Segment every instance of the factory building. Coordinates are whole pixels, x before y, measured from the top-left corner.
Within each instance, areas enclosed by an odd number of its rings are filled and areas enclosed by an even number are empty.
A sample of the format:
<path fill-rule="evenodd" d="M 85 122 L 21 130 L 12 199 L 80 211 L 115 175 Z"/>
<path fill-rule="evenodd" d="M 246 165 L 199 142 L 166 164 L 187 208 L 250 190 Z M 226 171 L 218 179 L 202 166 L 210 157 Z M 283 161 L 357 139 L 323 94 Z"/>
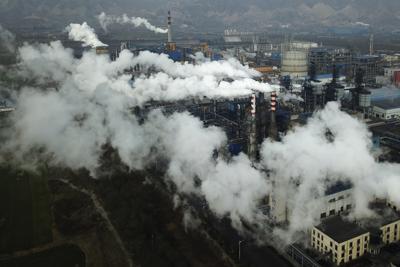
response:
<path fill-rule="evenodd" d="M 335 48 L 320 47 L 316 48 L 311 48 L 309 54 L 309 64 L 315 64 L 315 70 L 317 75 L 324 74 L 329 74 L 333 72 L 333 65 L 336 65 L 339 74 L 345 76 L 349 75 L 352 69 L 352 54 L 350 50 L 342 48 Z"/>
<path fill-rule="evenodd" d="M 372 112 L 373 117 L 378 118 L 380 118 L 386 120 L 396 119 L 400 119 L 400 99 L 395 99 L 391 100 L 388 100 L 376 102 L 373 103 Z"/>
<path fill-rule="evenodd" d="M 324 193 L 324 195 L 314 201 L 321 203 L 319 212 L 321 220 L 341 214 L 349 212 L 353 207 L 354 203 L 353 194 L 353 189 L 351 184 L 342 182 L 338 182 L 328 187 Z M 269 201 L 271 213 L 271 219 L 278 223 L 283 223 L 288 221 L 292 211 L 288 205 L 285 192 L 273 192 L 269 197 Z"/>
<path fill-rule="evenodd" d="M 323 220 L 320 225 L 313 227 L 311 234 L 311 245 L 313 249 L 324 255 L 328 258 L 336 265 L 341 265 L 357 259 L 366 254 L 375 255 L 380 254 L 382 248 L 390 244 L 395 243 L 400 241 L 400 216 L 396 208 L 388 202 L 381 200 L 377 200 L 371 204 L 370 209 L 377 215 L 357 222 L 348 220 L 340 215 L 333 216 Z"/>
<path fill-rule="evenodd" d="M 371 55 L 365 55 L 361 56 L 358 56 L 354 57 L 353 62 L 353 72 L 355 76 L 356 71 L 361 70 L 363 71 L 364 75 L 363 82 L 367 84 L 375 84 L 376 82 L 376 76 L 378 76 L 383 72 L 382 65 L 382 61 L 380 57 L 379 56 Z"/>
<path fill-rule="evenodd" d="M 337 265 L 340 265 L 359 258 L 367 253 L 370 236 L 368 231 L 362 228 L 358 224 L 346 220 L 339 216 L 335 216 L 325 220 L 319 225 L 313 228 L 311 232 L 311 246 L 320 253 L 328 256 L 333 263 Z"/>
<path fill-rule="evenodd" d="M 354 206 L 353 191 L 352 184 L 340 182 L 332 186 L 327 189 L 323 198 L 323 202 L 324 204 L 322 208 L 323 209 L 319 218 L 323 219 L 330 216 L 333 216 L 347 212 Z"/>

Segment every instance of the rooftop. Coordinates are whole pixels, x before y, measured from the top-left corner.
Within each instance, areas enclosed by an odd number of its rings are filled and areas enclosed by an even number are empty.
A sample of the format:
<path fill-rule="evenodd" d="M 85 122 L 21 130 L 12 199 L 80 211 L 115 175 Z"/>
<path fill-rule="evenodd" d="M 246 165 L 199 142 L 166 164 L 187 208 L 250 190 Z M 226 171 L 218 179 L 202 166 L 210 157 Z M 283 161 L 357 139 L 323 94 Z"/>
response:
<path fill-rule="evenodd" d="M 396 97 L 398 98 L 382 100 L 377 101 L 373 101 L 372 104 L 374 106 L 381 108 L 385 110 L 388 110 L 400 108 L 400 97 Z"/>
<path fill-rule="evenodd" d="M 351 222 L 344 219 L 338 215 L 337 216 L 326 218 L 320 225 L 316 226 L 316 228 L 337 242 L 341 243 L 359 236 L 369 232 L 365 229 L 361 228 L 359 225 L 354 222 Z"/>
<path fill-rule="evenodd" d="M 347 190 L 351 189 L 353 187 L 351 183 L 347 181 L 345 182 L 341 181 L 338 181 L 338 182 L 326 188 L 325 193 L 326 196 L 330 195 Z"/>
<path fill-rule="evenodd" d="M 371 219 L 376 221 L 377 225 L 382 226 L 392 223 L 396 221 L 400 220 L 400 216 L 398 212 L 395 211 L 391 208 L 386 205 L 386 203 L 382 202 L 375 202 L 370 205 L 370 208 L 379 216 L 375 219 Z"/>

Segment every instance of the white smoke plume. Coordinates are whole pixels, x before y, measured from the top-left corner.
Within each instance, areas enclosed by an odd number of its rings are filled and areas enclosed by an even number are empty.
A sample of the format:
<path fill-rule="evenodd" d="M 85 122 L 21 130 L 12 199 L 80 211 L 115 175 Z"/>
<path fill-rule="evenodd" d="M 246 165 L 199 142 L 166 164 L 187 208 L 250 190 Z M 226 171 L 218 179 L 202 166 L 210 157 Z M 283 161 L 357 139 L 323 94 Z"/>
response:
<path fill-rule="evenodd" d="M 15 39 L 15 35 L 0 25 L 0 46 L 1 46 L 8 50 L 9 52 L 14 53 L 16 48 Z"/>
<path fill-rule="evenodd" d="M 377 197 L 390 199 L 400 204 L 400 198 L 393 188 L 400 188 L 400 165 L 396 164 L 380 163 L 375 159 L 371 150 L 372 146 L 371 135 L 365 124 L 345 113 L 341 112 L 337 103 L 329 102 L 325 109 L 317 113 L 305 126 L 296 128 L 283 137 L 282 142 L 272 142 L 268 140 L 263 144 L 262 153 L 263 158 L 262 162 L 271 172 L 272 181 L 275 185 L 273 190 L 277 198 L 286 202 L 290 211 L 290 228 L 279 232 L 288 242 L 293 241 L 296 232 L 305 231 L 319 221 L 323 194 L 327 188 L 339 181 L 350 181 L 354 187 L 355 208 L 352 216 L 358 217 L 369 216 L 368 203 Z"/>
<path fill-rule="evenodd" d="M 229 159 L 213 157 L 214 152 L 226 146 L 226 137 L 223 131 L 216 127 L 205 128 L 200 120 L 186 113 L 177 113 L 167 116 L 158 110 L 150 112 L 142 124 L 129 110 L 153 100 L 170 101 L 196 97 L 207 98 L 246 96 L 255 89 L 267 92 L 272 90 L 271 86 L 252 80 L 258 73 L 232 60 L 220 62 L 205 62 L 195 65 L 174 63 L 165 56 L 145 52 L 135 56 L 127 50 L 122 51 L 119 58 L 113 62 L 106 56 L 98 56 L 92 51 L 85 52 L 81 59 L 75 59 L 71 50 L 64 48 L 60 42 L 54 42 L 47 45 L 25 45 L 19 49 L 20 75 L 35 78 L 37 88 L 22 88 L 17 100 L 17 109 L 13 116 L 14 125 L 9 135 L 10 139 L 0 145 L 2 154 L 11 153 L 16 160 L 32 159 L 35 154 L 38 160 L 45 160 L 50 164 L 65 166 L 75 169 L 83 167 L 96 174 L 102 145 L 109 144 L 117 150 L 122 161 L 132 169 L 142 169 L 161 157 L 169 162 L 165 179 L 175 184 L 179 192 L 196 194 L 206 199 L 212 211 L 219 216 L 229 216 L 238 228 L 242 221 L 263 223 L 257 204 L 270 193 L 285 200 L 291 211 L 289 228 L 284 231 L 274 230 L 286 242 L 293 241 L 297 233 L 309 229 L 319 218 L 318 208 L 322 204 L 318 200 L 328 186 L 339 180 L 349 180 L 354 184 L 356 205 L 353 216 L 368 216 L 367 202 L 376 196 L 387 197 L 400 204 L 400 198 L 396 190 L 400 185 L 400 165 L 377 162 L 371 152 L 371 136 L 364 124 L 339 110 L 338 104 L 332 103 L 313 117 L 306 126 L 296 128 L 283 137 L 282 142 L 265 141 L 262 148 L 262 164 L 268 171 L 268 175 L 253 166 L 245 154 Z M 154 68 L 159 72 L 148 75 L 141 75 L 132 82 L 131 77 L 123 71 L 138 64 L 145 68 Z M 233 82 L 224 81 L 223 78 L 234 78 Z"/>
<path fill-rule="evenodd" d="M 160 157 L 169 161 L 166 178 L 175 184 L 179 192 L 196 194 L 205 198 L 214 212 L 219 216 L 230 216 L 236 225 L 240 225 L 241 219 L 252 221 L 257 214 L 256 204 L 268 194 L 269 186 L 264 176 L 252 166 L 247 156 L 241 155 L 229 161 L 213 158 L 214 151 L 226 146 L 226 136 L 221 129 L 214 127 L 205 128 L 200 120 L 186 113 L 177 113 L 167 117 L 157 110 L 150 113 L 144 123 L 139 123 L 138 119 L 130 113 L 131 108 L 150 100 L 178 100 L 195 96 L 222 96 L 247 95 L 253 85 L 268 90 L 249 78 L 244 78 L 232 83 L 218 83 L 214 75 L 221 77 L 232 75 L 237 76 L 250 77 L 252 72 L 243 67 L 235 69 L 236 61 L 219 65 L 227 70 L 204 71 L 205 79 L 197 76 L 191 77 L 190 73 L 204 67 L 185 65 L 187 70 L 171 65 L 178 70 L 169 71 L 182 77 L 176 78 L 166 72 L 160 72 L 149 77 L 143 76 L 139 78 L 131 86 L 130 75 L 125 75 L 123 71 L 138 63 L 138 59 L 129 51 L 123 51 L 118 59 L 112 63 L 107 56 L 100 56 L 91 51 L 85 52 L 81 59 L 74 59 L 72 51 L 64 48 L 60 42 L 32 46 L 25 45 L 19 49 L 20 75 L 35 78 L 39 88 L 23 88 L 17 100 L 17 108 L 13 116 L 14 124 L 12 138 L 1 145 L 1 152 L 11 153 L 22 162 L 28 158 L 33 159 L 32 151 L 41 151 L 35 160 L 45 160 L 50 164 L 65 166 L 75 169 L 85 168 L 95 175 L 103 145 L 107 143 L 117 150 L 122 161 L 132 169 L 142 169 Z M 201 181 L 201 185 L 196 185 L 195 178 Z M 164 65 L 154 64 L 162 70 Z"/>
<path fill-rule="evenodd" d="M 64 29 L 68 32 L 69 39 L 76 41 L 79 41 L 83 43 L 82 45 L 86 47 L 87 46 L 94 47 L 103 46 L 107 46 L 107 45 L 101 42 L 98 38 L 98 37 L 93 28 L 92 28 L 85 22 L 81 23 L 83 24 L 78 24 L 72 23 Z"/>
<path fill-rule="evenodd" d="M 156 33 L 160 33 L 164 34 L 168 32 L 168 30 L 157 27 L 151 24 L 147 19 L 139 17 L 128 17 L 125 13 L 121 16 L 115 16 L 107 15 L 103 12 L 97 17 L 98 19 L 100 24 L 104 30 L 105 31 L 107 31 L 108 26 L 112 24 L 130 24 L 135 26 L 133 27 L 138 27 L 143 26 L 147 29 Z"/>

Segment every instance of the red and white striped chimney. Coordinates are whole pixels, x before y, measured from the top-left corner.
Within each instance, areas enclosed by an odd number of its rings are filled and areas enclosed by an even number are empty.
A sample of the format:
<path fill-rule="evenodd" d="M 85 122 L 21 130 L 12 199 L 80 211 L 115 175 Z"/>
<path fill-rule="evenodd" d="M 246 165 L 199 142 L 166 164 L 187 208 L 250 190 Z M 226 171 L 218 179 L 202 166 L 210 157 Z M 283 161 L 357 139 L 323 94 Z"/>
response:
<path fill-rule="evenodd" d="M 276 111 L 277 101 L 277 95 L 276 91 L 272 91 L 274 92 L 271 92 L 271 111 L 274 112 Z"/>
<path fill-rule="evenodd" d="M 251 101 L 251 114 L 254 119 L 256 115 L 256 95 L 254 94 L 252 94 Z"/>

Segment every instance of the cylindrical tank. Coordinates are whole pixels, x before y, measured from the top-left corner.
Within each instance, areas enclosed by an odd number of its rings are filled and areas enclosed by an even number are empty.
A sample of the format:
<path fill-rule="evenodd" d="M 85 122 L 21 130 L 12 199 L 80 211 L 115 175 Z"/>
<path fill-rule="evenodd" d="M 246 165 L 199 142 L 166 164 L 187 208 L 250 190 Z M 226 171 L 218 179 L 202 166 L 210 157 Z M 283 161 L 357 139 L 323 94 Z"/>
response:
<path fill-rule="evenodd" d="M 288 51 L 283 51 L 282 58 L 282 65 L 281 72 L 282 76 L 289 76 L 293 78 L 299 77 L 303 77 L 307 76 L 308 71 L 307 60 L 307 54 L 305 51 L 287 50 Z"/>
<path fill-rule="evenodd" d="M 365 90 L 361 92 L 360 91 L 359 98 L 359 106 L 362 108 L 367 108 L 371 106 L 371 92 Z"/>

